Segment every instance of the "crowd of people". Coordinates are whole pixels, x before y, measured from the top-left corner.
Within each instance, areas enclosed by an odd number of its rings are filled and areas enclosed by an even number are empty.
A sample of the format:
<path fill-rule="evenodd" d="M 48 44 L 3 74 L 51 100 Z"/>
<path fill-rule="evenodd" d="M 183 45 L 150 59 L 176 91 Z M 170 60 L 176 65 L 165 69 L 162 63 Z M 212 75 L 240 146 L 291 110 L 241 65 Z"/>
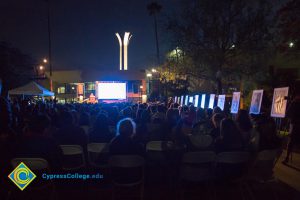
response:
<path fill-rule="evenodd" d="M 223 112 L 218 106 L 213 109 L 196 108 L 191 104 L 187 106 L 181 106 L 176 103 L 143 103 L 137 104 L 133 103 L 89 104 L 55 104 L 54 102 L 30 104 L 26 101 L 15 101 L 11 102 L 1 96 L 0 101 L 1 112 L 0 127 L 0 142 L 1 172 L 1 177 L 5 177 L 12 171 L 10 164 L 11 159 L 17 157 L 37 157 L 46 159 L 54 172 L 62 169 L 62 151 L 59 145 L 80 145 L 87 155 L 87 143 L 109 143 L 109 155 L 129 154 L 146 155 L 146 144 L 150 141 L 172 141 L 172 146 L 167 148 L 177 149 L 182 152 L 211 150 L 217 153 L 231 151 L 247 151 L 254 153 L 267 149 L 281 148 L 281 140 L 276 133 L 276 125 L 274 119 L 270 117 L 268 112 L 258 115 L 249 115 L 249 111 L 241 109 L 235 116 Z"/>

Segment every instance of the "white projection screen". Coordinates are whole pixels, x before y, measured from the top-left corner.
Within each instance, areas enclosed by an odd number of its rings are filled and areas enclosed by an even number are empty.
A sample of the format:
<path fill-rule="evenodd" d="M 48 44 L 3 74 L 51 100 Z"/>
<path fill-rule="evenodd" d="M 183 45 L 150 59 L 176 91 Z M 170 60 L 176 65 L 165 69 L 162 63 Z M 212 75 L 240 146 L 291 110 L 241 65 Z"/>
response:
<path fill-rule="evenodd" d="M 124 82 L 99 82 L 97 87 L 98 91 L 98 99 L 107 100 L 122 100 L 126 99 L 126 83 Z"/>

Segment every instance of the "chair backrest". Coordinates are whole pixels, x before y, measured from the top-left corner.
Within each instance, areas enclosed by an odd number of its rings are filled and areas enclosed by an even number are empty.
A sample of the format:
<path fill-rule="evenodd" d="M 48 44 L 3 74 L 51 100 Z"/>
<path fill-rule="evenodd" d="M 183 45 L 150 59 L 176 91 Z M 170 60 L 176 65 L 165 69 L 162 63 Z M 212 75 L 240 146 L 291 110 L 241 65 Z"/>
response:
<path fill-rule="evenodd" d="M 162 151 L 172 148 L 173 144 L 173 142 L 171 141 L 151 141 L 147 143 L 146 146 L 146 150 L 149 151 Z"/>
<path fill-rule="evenodd" d="M 250 154 L 247 152 L 222 152 L 217 155 L 217 160 L 216 158 L 217 163 L 235 164 L 243 163 L 248 162 L 250 158 Z"/>
<path fill-rule="evenodd" d="M 213 138 L 209 135 L 190 135 L 189 137 L 190 141 L 193 145 L 194 146 L 198 148 L 205 148 L 209 147 L 212 143 L 213 142 Z"/>
<path fill-rule="evenodd" d="M 257 156 L 257 161 L 274 161 L 278 158 L 280 154 L 280 150 L 278 149 L 274 149 L 270 150 L 264 150 L 259 152 Z"/>
<path fill-rule="evenodd" d="M 32 170 L 42 170 L 46 169 L 49 170 L 49 166 L 48 161 L 42 158 L 15 158 L 11 160 L 12 167 L 14 168 L 16 167 L 22 162 Z"/>
<path fill-rule="evenodd" d="M 88 152 L 97 153 L 108 153 L 109 151 L 109 143 L 90 143 L 87 145 L 88 151 Z"/>
<path fill-rule="evenodd" d="M 202 152 L 189 152 L 184 154 L 182 160 L 183 163 L 190 164 L 195 164 L 210 163 L 215 162 L 216 158 L 216 156 L 215 152 L 211 151 L 204 151 Z"/>
<path fill-rule="evenodd" d="M 206 151 L 202 152 L 189 152 L 184 154 L 182 158 L 181 170 L 180 171 L 180 179 L 187 181 L 197 182 L 201 182 L 211 180 L 214 178 L 213 168 L 216 157 L 215 153 L 211 151 Z"/>
<path fill-rule="evenodd" d="M 122 168 L 132 168 L 141 167 L 143 166 L 145 162 L 143 157 L 136 155 L 114 155 L 116 156 L 111 156 L 109 159 L 109 164 L 111 167 Z"/>
<path fill-rule="evenodd" d="M 85 167 L 85 158 L 84 154 L 83 149 L 80 145 L 60 145 L 61 149 L 62 149 L 64 158 L 63 161 L 63 169 L 66 170 L 73 170 L 80 169 L 84 167 Z"/>

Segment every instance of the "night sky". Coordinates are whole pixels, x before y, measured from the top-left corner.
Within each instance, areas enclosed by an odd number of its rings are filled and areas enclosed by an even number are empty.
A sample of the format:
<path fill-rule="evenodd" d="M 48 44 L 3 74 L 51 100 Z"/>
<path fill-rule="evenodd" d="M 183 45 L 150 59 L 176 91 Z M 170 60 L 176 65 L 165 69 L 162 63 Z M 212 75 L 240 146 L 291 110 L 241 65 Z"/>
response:
<path fill-rule="evenodd" d="M 117 39 L 114 33 L 118 32 L 123 35 L 125 31 L 130 31 L 133 35 L 130 41 L 128 63 L 129 61 L 129 68 L 142 69 L 151 67 L 155 62 L 155 39 L 153 23 L 153 17 L 149 15 L 146 7 L 152 0 L 51 0 L 52 51 L 53 57 L 53 69 L 118 69 L 119 65 L 119 48 Z M 0 41 L 5 41 L 20 49 L 25 53 L 37 59 L 41 59 L 48 56 L 47 8 L 47 4 L 45 0 L 1 0 L 0 5 Z M 157 0 L 157 2 L 163 6 L 159 19 L 161 20 L 176 7 L 177 0 Z M 162 50 L 161 57 L 166 49 L 165 40 L 161 30 L 160 37 L 160 42 Z"/>

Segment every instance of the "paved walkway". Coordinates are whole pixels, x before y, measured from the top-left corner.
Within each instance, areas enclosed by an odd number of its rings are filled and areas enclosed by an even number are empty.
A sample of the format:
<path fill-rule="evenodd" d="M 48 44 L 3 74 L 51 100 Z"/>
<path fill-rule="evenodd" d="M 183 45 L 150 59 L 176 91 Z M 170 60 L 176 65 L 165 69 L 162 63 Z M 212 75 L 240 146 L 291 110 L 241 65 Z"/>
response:
<path fill-rule="evenodd" d="M 275 177 L 286 184 L 298 191 L 300 192 L 300 153 L 293 153 L 292 157 L 292 161 L 291 161 L 286 165 L 282 164 L 282 162 L 280 161 L 284 160 L 285 154 L 286 156 L 286 152 L 285 150 L 282 154 L 275 167 Z"/>

